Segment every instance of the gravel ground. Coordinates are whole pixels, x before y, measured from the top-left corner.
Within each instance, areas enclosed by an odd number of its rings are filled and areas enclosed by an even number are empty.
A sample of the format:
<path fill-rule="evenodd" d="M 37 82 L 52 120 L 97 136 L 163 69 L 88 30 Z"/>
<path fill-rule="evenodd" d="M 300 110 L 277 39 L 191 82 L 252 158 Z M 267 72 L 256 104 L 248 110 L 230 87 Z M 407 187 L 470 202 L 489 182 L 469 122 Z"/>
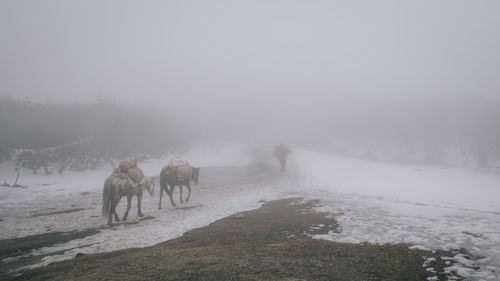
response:
<path fill-rule="evenodd" d="M 435 280 L 447 280 L 448 275 L 442 274 L 445 260 L 440 257 L 451 257 L 454 253 L 444 252 L 432 252 L 415 249 L 410 250 L 408 244 L 392 244 L 380 245 L 339 243 L 311 238 L 311 234 L 319 234 L 337 231 L 339 227 L 334 217 L 311 210 L 318 203 L 313 201 L 304 202 L 299 198 L 265 202 L 262 207 L 258 209 L 233 215 L 217 221 L 205 227 L 189 231 L 180 237 L 151 247 L 88 255 L 82 255 L 72 260 L 64 261 L 26 272 L 22 275 L 8 278 L 14 280 L 205 280 L 425 280 L 433 274 L 423 267 L 425 260 L 431 257 L 437 259 L 426 267 L 432 267 L 437 274 Z"/>

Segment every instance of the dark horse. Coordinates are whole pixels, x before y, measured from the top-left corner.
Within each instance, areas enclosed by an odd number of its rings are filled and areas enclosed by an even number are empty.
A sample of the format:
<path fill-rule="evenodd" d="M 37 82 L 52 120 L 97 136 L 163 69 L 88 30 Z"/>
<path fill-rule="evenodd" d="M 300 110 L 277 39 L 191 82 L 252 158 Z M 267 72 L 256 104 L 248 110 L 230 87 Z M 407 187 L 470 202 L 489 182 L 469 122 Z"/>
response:
<path fill-rule="evenodd" d="M 112 219 L 113 215 L 118 223 L 119 218 L 116 212 L 116 208 L 122 196 L 127 196 L 127 209 L 123 217 L 123 221 L 127 220 L 128 213 L 131 208 L 131 201 L 133 196 L 137 196 L 138 212 L 139 217 L 145 216 L 144 215 L 141 210 L 141 203 L 144 187 L 152 197 L 154 194 L 154 177 L 144 177 L 144 181 L 139 184 L 132 184 L 129 179 L 115 176 L 112 175 L 106 179 L 103 192 L 103 203 L 102 212 L 104 216 L 108 217 L 108 222 L 109 226 L 112 226 Z"/>
<path fill-rule="evenodd" d="M 278 144 L 280 145 L 276 145 L 274 150 L 273 152 L 273 156 L 276 157 L 279 162 L 280 162 L 281 172 L 285 172 L 286 170 L 286 163 L 288 155 L 289 154 L 291 154 L 291 150 L 283 144 Z"/>
<path fill-rule="evenodd" d="M 185 185 L 188 189 L 188 195 L 185 201 L 188 202 L 190 195 L 191 191 L 190 180 L 193 180 L 195 184 L 198 184 L 200 168 L 191 167 L 190 165 L 175 166 L 171 166 L 167 165 L 161 170 L 160 177 L 160 194 L 159 209 L 163 208 L 162 207 L 162 194 L 164 190 L 169 196 L 172 206 L 176 206 L 173 200 L 173 193 L 176 185 L 180 186 L 180 202 L 184 203 L 182 196 L 182 187 Z"/>

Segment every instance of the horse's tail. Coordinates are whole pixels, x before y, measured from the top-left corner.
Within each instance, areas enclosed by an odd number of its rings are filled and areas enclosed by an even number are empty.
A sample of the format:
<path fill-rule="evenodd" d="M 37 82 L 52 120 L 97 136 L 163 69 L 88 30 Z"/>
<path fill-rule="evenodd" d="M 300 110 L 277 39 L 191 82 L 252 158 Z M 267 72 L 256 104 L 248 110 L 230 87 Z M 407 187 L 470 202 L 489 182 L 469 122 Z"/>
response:
<path fill-rule="evenodd" d="M 104 184 L 103 193 L 102 211 L 102 215 L 106 217 L 108 217 L 108 216 L 110 212 L 110 203 L 113 197 L 113 181 L 111 178 L 107 178 Z"/>

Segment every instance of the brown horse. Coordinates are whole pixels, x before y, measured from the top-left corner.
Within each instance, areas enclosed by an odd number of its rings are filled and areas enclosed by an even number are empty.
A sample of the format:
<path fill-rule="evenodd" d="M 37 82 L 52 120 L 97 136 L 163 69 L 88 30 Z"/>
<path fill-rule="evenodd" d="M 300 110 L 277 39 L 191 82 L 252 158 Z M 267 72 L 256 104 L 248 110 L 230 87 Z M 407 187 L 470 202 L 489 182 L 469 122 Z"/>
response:
<path fill-rule="evenodd" d="M 123 217 L 123 221 L 127 220 L 128 213 L 131 208 L 131 201 L 133 196 L 137 196 L 138 214 L 139 218 L 145 215 L 141 212 L 141 203 L 144 187 L 152 197 L 154 194 L 154 177 L 149 177 L 145 176 L 143 180 L 140 184 L 133 185 L 129 179 L 112 175 L 106 179 L 103 191 L 103 201 L 102 212 L 105 217 L 108 217 L 108 225 L 112 227 L 112 217 L 115 216 L 115 221 L 119 222 L 119 218 L 116 212 L 116 208 L 122 196 L 127 196 L 127 209 Z"/>
<path fill-rule="evenodd" d="M 190 195 L 191 191 L 190 180 L 193 180 L 195 184 L 198 184 L 199 178 L 199 174 L 200 168 L 192 167 L 188 164 L 180 166 L 171 166 L 167 165 L 161 170 L 160 177 L 160 194 L 159 209 L 163 208 L 162 207 L 162 194 L 164 190 L 169 196 L 172 206 L 176 206 L 173 200 L 173 193 L 176 185 L 180 186 L 180 202 L 184 204 L 182 193 L 182 187 L 185 185 L 188 189 L 188 195 L 185 201 L 188 202 Z"/>

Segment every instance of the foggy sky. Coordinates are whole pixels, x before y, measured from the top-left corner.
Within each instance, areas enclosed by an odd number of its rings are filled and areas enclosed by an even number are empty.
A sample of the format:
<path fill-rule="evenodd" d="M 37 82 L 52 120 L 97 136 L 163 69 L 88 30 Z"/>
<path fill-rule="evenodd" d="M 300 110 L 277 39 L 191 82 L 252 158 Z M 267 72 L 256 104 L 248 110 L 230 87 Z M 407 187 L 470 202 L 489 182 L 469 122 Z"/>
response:
<path fill-rule="evenodd" d="M 285 111 L 293 112 L 303 107 L 314 108 L 327 102 L 342 103 L 369 99 L 449 96 L 498 97 L 500 85 L 500 16 L 500 1 L 469 1 L 182 1 L 4 1 L 0 3 L 0 95 L 23 99 L 63 102 L 103 100 L 118 101 L 122 103 L 154 105 L 156 109 L 180 113 L 187 109 L 200 113 L 200 118 L 218 111 L 245 110 L 251 113 L 257 111 L 272 111 L 284 102 Z"/>

